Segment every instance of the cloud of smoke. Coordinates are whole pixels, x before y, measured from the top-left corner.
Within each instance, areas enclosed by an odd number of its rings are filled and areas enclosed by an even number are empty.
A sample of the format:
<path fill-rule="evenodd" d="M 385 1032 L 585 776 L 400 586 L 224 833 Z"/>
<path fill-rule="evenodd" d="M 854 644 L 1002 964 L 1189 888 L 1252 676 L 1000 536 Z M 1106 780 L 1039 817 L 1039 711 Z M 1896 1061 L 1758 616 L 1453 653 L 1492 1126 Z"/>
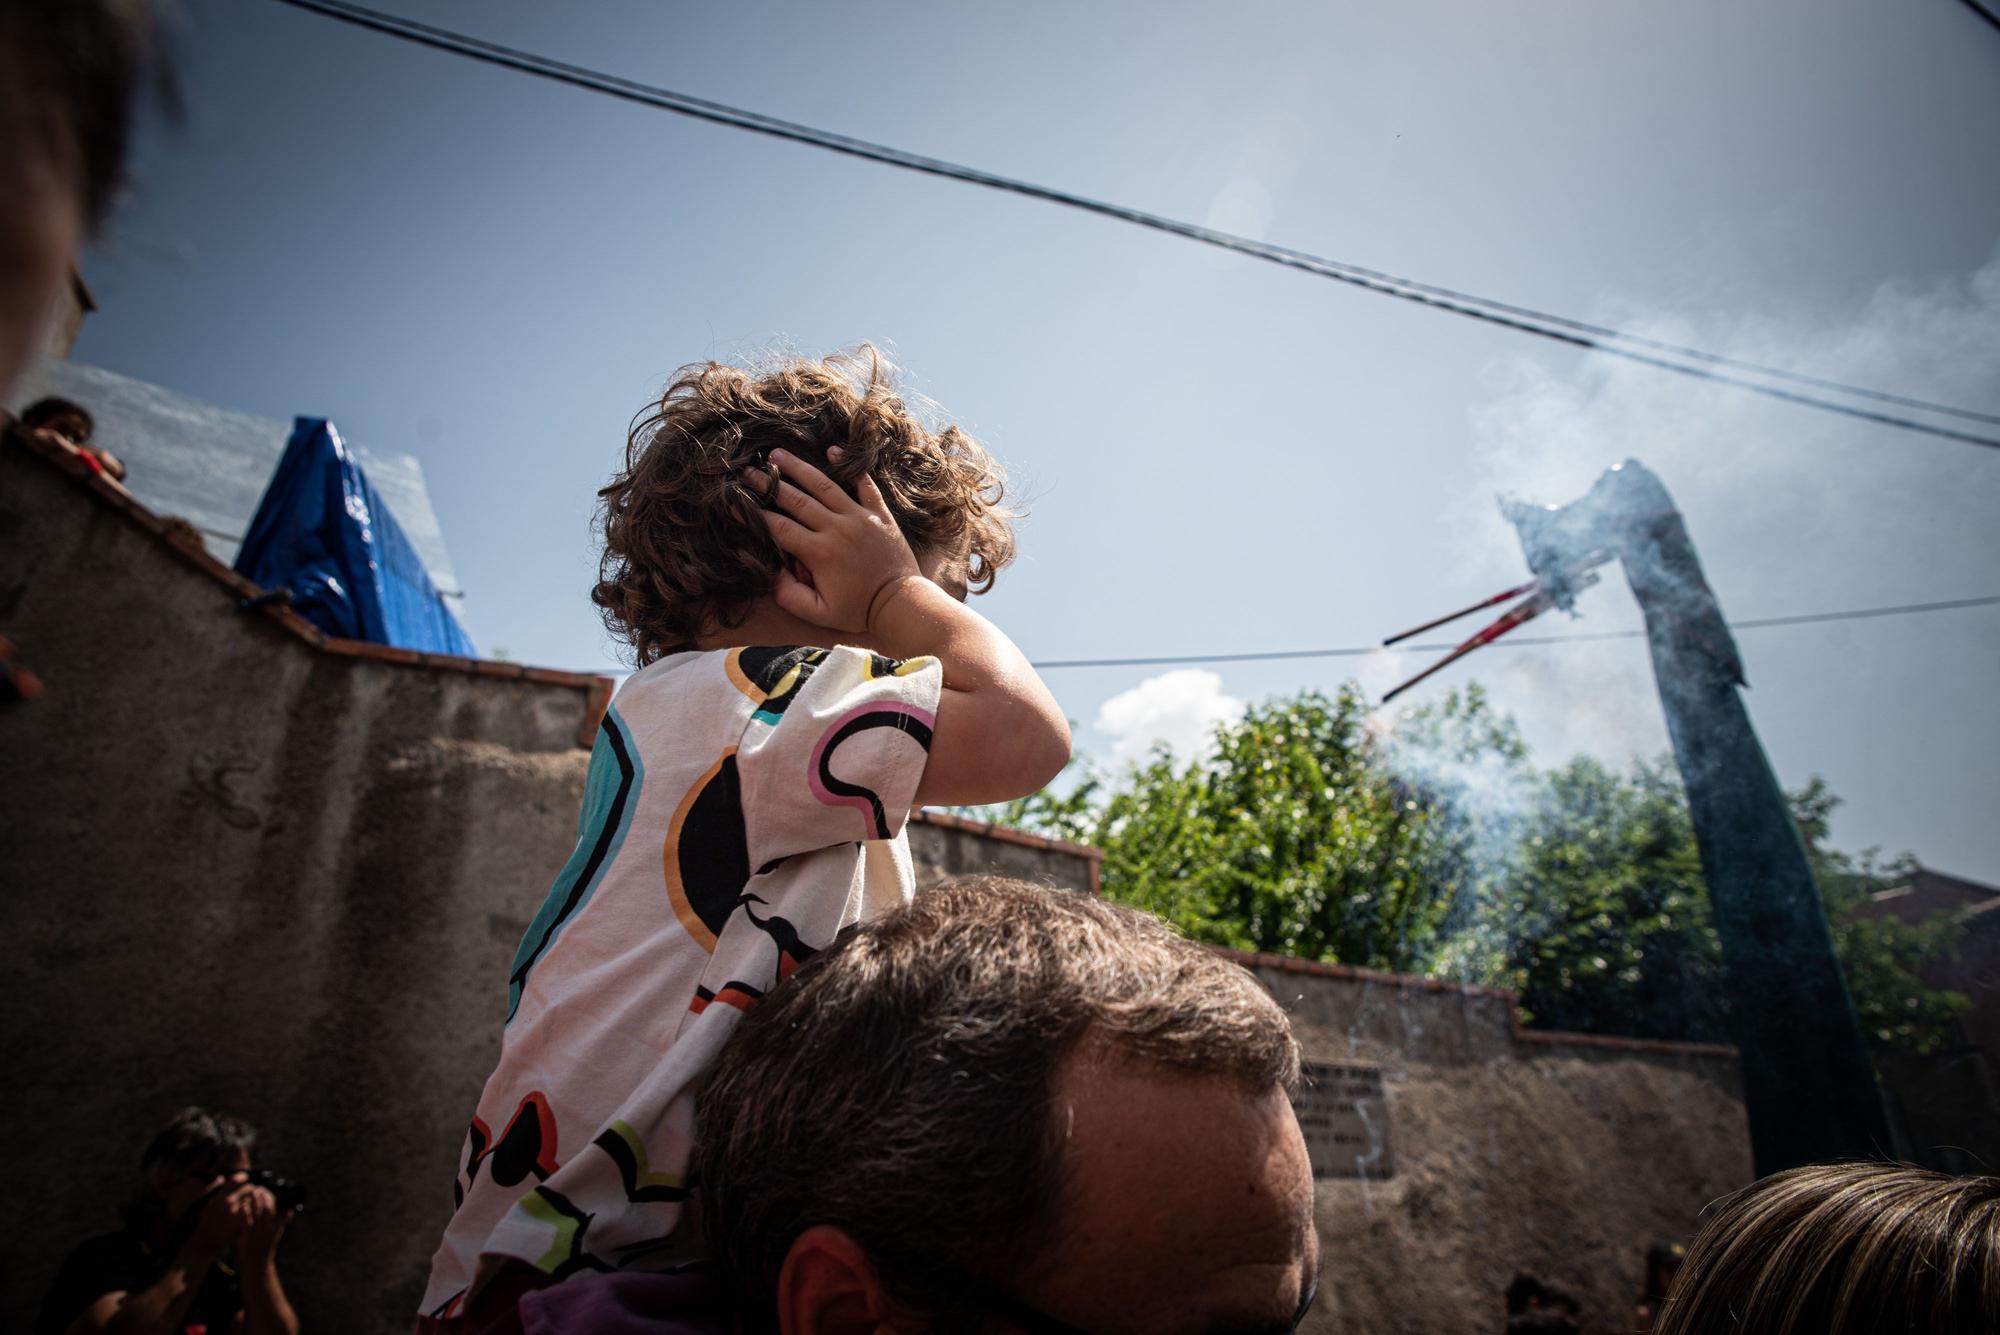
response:
<path fill-rule="evenodd" d="M 1991 516 L 2000 504 L 2000 460 L 1992 452 L 1814 411 L 1596 355 L 1560 373 L 1524 354 L 1490 368 L 1491 397 L 1472 414 L 1479 469 L 1448 515 L 1468 566 L 1491 571 L 1496 586 L 1525 572 L 1520 540 L 1492 502 L 1496 493 L 1559 506 L 1580 498 L 1606 468 L 1630 456 L 1648 465 L 1673 492 L 1725 615 L 1738 619 L 1985 593 L 1993 583 Z M 1473 847 L 1488 884 L 1504 883 L 1520 837 L 1550 796 L 1537 771 L 1585 753 L 1619 769 L 1670 748 L 1646 642 L 1636 639 L 1559 646 L 1484 650 L 1462 672 L 1483 681 L 1496 708 L 1518 720 L 1535 762 L 1524 765 L 1462 747 L 1451 734 L 1397 709 L 1377 715 L 1378 754 L 1398 775 L 1451 805 L 1476 833 Z M 1962 279 L 1885 284 L 1843 319 L 1814 324 L 1772 316 L 1715 315 L 1699 320 L 1670 320 L 1627 311 L 1599 312 L 1603 324 L 1845 382 L 1982 410 L 2000 411 L 2000 250 L 1983 267 Z M 1580 632 L 1638 628 L 1641 614 L 1617 566 L 1579 600 Z M 1445 973 L 1475 977 L 1508 946 L 1478 917 L 1432 963 Z M 1408 709 L 1437 706 L 1448 681 L 1408 698 Z M 1738 637 L 1753 681 L 1763 640 Z M 1563 634 L 1570 624 L 1548 615 L 1523 634 Z M 1363 667 L 1364 678 L 1411 667 L 1385 658 Z M 1867 641 L 1866 652 L 1893 656 L 1894 639 Z"/>
<path fill-rule="evenodd" d="M 1522 353 L 1492 365 L 1487 376 L 1493 395 L 1471 415 L 1480 469 L 1453 509 L 1467 564 L 1507 577 L 1522 569 L 1520 544 L 1491 501 L 1495 493 L 1560 505 L 1581 496 L 1605 467 L 1634 456 L 1661 475 L 1685 517 L 1726 616 L 1741 618 L 1984 593 L 1992 581 L 1991 546 L 1966 538 L 1987 532 L 2000 497 L 2000 468 L 1993 452 L 1790 405 L 1730 387 L 1708 384 L 1610 357 L 1592 356 L 1559 373 Z M 2000 249 L 1969 277 L 1884 284 L 1844 318 L 1824 320 L 1724 313 L 1675 319 L 1616 309 L 1599 312 L 1600 321 L 1643 334 L 1835 380 L 1983 410 L 2000 411 Z M 1581 750 L 1612 763 L 1659 753 L 1667 744 L 1644 644 L 1634 641 L 1556 649 L 1488 651 L 1472 668 L 1519 717 L 1538 752 L 1554 760 Z M 1638 611 L 1615 569 L 1579 603 L 1590 631 L 1638 626 Z M 1564 619 L 1549 616 L 1527 634 L 1562 633 Z M 1755 642 L 1743 645 L 1755 681 Z"/>

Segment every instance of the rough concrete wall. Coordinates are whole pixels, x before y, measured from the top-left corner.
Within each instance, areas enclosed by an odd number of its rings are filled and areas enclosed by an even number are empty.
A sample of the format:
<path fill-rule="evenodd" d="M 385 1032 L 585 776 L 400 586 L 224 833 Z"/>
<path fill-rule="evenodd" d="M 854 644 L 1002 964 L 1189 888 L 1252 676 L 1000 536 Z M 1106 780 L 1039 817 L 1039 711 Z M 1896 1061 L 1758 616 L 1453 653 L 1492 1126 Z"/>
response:
<path fill-rule="evenodd" d="M 1095 852 L 933 813 L 923 813 L 908 826 L 912 854 L 920 887 L 927 888 L 948 876 L 996 874 L 1079 891 L 1096 891 L 1097 884 Z"/>
<path fill-rule="evenodd" d="M 1394 1173 L 1385 1180 L 1319 1179 L 1315 1206 L 1326 1263 L 1322 1302 L 1304 1329 L 1312 1335 L 1498 1331 L 1504 1323 L 1503 1292 L 1516 1271 L 1527 1270 L 1580 1296 L 1588 1330 L 1604 1335 L 1628 1331 L 1649 1244 L 1692 1236 L 1705 1203 L 1752 1180 L 1748 1133 L 1734 1056 L 1724 1048 L 1559 1040 L 1516 1032 L 1506 994 L 1440 987 L 1388 976 L 1307 971 L 1267 963 L 1255 971 L 1288 1010 L 1308 1061 L 1367 1063 L 1382 1068 Z"/>
<path fill-rule="evenodd" d="M 0 626 L 48 686 L 41 700 L 0 711 L 1 930 L 17 970 L 3 1026 L 9 1090 L 5 1119 L 18 1199 L 0 1303 L 0 1329 L 26 1329 L 60 1254 L 84 1236 L 107 1229 L 147 1136 L 177 1107 L 193 1102 L 245 1116 L 264 1130 L 263 1161 L 308 1183 L 312 1206 L 286 1241 L 280 1265 L 314 1330 L 351 1332 L 407 1330 L 431 1246 L 450 1208 L 450 1180 L 465 1118 L 495 1051 L 506 967 L 524 921 L 571 843 L 586 754 L 575 747 L 589 696 L 574 687 L 401 666 L 318 652 L 271 621 L 234 612 L 235 594 L 41 458 L 0 446 Z"/>

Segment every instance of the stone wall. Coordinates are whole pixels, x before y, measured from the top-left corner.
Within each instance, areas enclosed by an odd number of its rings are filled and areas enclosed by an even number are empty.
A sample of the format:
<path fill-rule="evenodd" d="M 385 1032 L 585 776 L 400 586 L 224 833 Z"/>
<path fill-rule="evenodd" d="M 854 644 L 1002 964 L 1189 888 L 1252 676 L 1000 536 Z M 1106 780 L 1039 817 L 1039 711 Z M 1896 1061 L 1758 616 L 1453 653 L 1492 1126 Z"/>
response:
<path fill-rule="evenodd" d="M 193 1102 L 243 1115 L 264 1130 L 263 1161 L 308 1183 L 312 1205 L 286 1241 L 282 1266 L 312 1329 L 348 1332 L 407 1329 L 429 1250 L 450 1207 L 450 1178 L 465 1118 L 495 1052 L 506 964 L 525 920 L 572 841 L 588 740 L 610 684 L 597 678 L 417 656 L 330 641 L 283 612 L 238 613 L 242 584 L 107 486 L 13 442 L 0 446 L 0 626 L 47 688 L 40 699 L 0 711 L 1 928 L 15 965 L 4 1030 L 9 1075 L 5 1135 L 18 1148 L 14 1188 L 33 1209 L 18 1211 L 0 1301 L 0 1329 L 23 1331 L 63 1250 L 109 1225 L 146 1137 L 176 1108 Z"/>
<path fill-rule="evenodd" d="M 1578 1295 L 1585 1303 L 1586 1331 L 1609 1335 L 1630 1331 L 1648 1245 L 1692 1237 L 1704 1204 L 1752 1180 L 1751 1149 L 1733 1048 L 1520 1031 L 1506 992 L 1268 956 L 1239 956 L 1288 1010 L 1308 1062 L 1358 1067 L 1379 1077 L 1381 1095 L 1353 1111 L 1374 1142 L 1363 1153 L 1317 1160 L 1316 1214 L 1325 1258 L 1323 1297 L 1305 1329 L 1311 1335 L 1498 1331 L 1504 1324 L 1503 1293 L 1513 1274 L 1523 1269 Z"/>
<path fill-rule="evenodd" d="M 1045 839 L 936 812 L 922 812 L 910 827 L 910 842 L 920 887 L 925 888 L 948 876 L 984 874 L 1003 875 L 1049 885 L 1097 892 L 1101 850 Z"/>

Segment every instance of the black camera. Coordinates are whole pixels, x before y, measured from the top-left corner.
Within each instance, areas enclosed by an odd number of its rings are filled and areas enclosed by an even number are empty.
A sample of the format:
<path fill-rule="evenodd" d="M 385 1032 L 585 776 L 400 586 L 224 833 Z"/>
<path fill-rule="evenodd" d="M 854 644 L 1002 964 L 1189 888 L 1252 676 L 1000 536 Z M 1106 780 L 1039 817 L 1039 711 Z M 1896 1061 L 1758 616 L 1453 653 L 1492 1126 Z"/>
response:
<path fill-rule="evenodd" d="M 306 1207 L 307 1190 L 303 1183 L 284 1177 L 267 1168 L 252 1168 L 247 1172 L 248 1185 L 260 1187 L 272 1193 L 280 1213 L 301 1213 Z"/>

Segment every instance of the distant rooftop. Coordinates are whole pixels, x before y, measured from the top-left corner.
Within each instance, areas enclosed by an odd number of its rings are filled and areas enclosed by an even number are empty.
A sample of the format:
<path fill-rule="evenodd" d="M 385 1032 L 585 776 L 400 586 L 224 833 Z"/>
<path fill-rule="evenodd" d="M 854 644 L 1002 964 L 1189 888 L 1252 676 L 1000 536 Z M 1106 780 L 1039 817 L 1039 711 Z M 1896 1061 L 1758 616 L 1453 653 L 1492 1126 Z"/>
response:
<path fill-rule="evenodd" d="M 1920 922 L 1935 914 L 1952 913 L 1968 916 L 2000 912 L 2000 888 L 1919 866 L 1906 883 L 1872 894 L 1866 904 L 1857 907 L 1853 916 L 1871 918 L 1892 917 L 1911 923 Z"/>
<path fill-rule="evenodd" d="M 183 517 L 200 529 L 212 553 L 230 565 L 292 430 L 289 422 L 226 409 L 101 368 L 57 358 L 43 358 L 24 371 L 7 405 L 14 413 L 44 395 L 68 398 L 90 410 L 97 424 L 92 441 L 118 457 L 129 469 L 125 484 L 136 498 L 157 514 Z M 362 447 L 355 448 L 371 482 L 387 502 L 439 590 L 450 598 L 463 622 L 463 598 L 418 459 L 406 453 Z M 318 415 L 313 405 L 303 405 L 302 413 Z"/>

